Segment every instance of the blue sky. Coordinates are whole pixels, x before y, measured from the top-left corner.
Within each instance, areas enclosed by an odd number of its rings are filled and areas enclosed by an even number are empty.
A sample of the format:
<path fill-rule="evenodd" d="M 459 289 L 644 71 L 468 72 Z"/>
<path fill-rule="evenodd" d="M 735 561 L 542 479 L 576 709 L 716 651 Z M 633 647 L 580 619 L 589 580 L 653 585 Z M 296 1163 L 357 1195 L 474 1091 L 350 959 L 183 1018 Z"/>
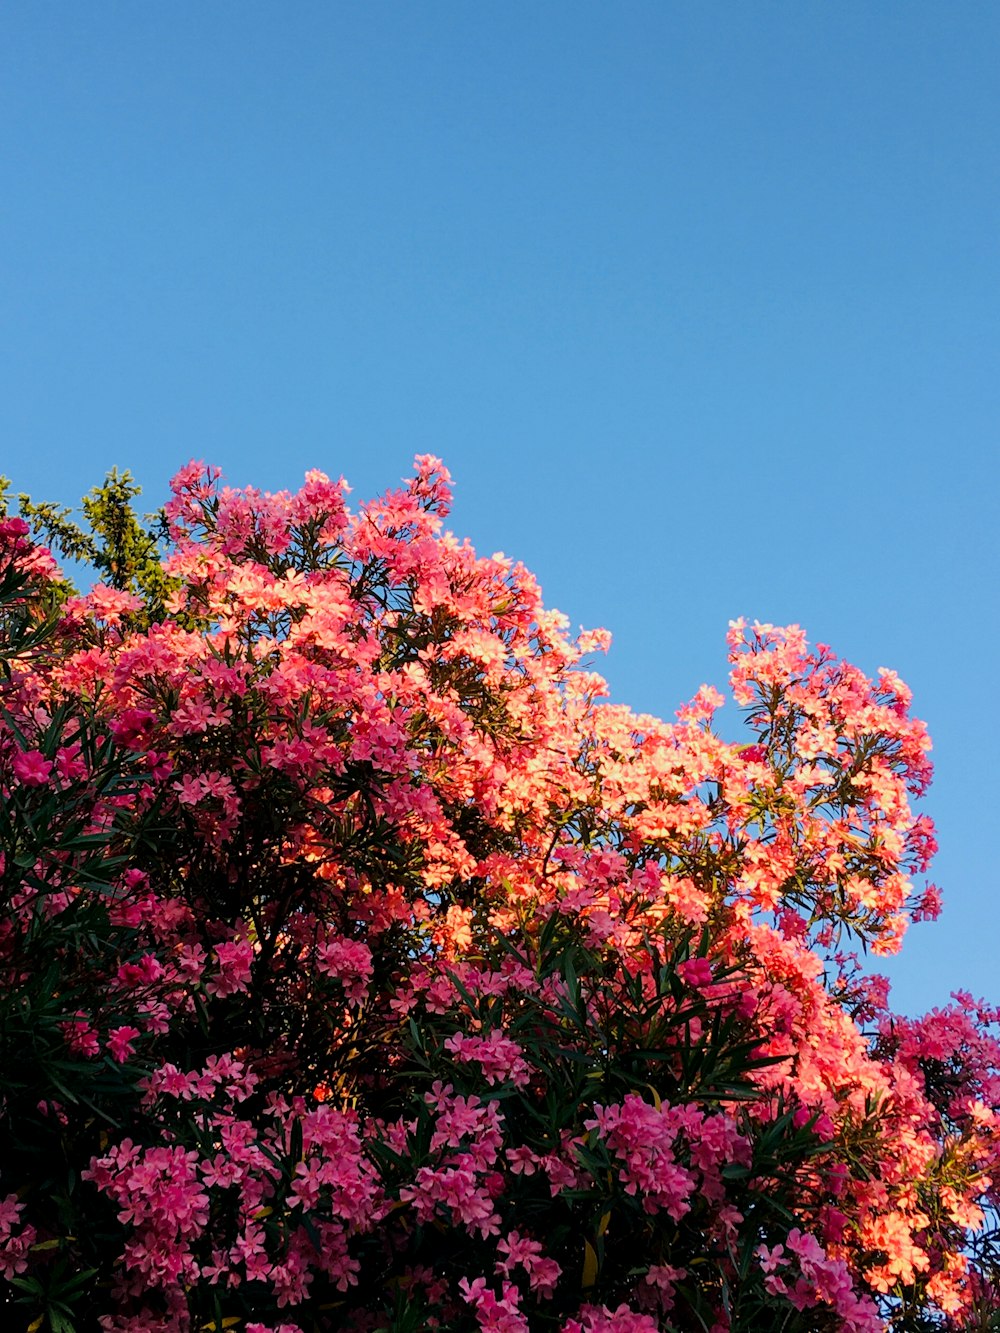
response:
<path fill-rule="evenodd" d="M 726 622 L 737 615 L 797 624 L 869 670 L 892 665 L 910 684 L 934 737 L 938 776 L 926 807 L 939 823 L 943 920 L 914 929 L 891 973 L 900 1009 L 927 1009 L 961 986 L 999 1003 L 997 857 L 997 561 L 1000 392 L 1000 9 L 993 4 L 631 3 L 227 3 L 150 6 L 36 2 L 0 14 L 0 469 L 36 496 L 72 502 L 111 466 L 129 467 L 159 504 L 169 474 L 193 455 L 220 464 L 233 482 L 294 487 L 308 466 L 347 476 L 362 497 L 397 481 L 417 451 L 441 454 L 456 477 L 455 531 L 526 561 L 573 624 L 606 625 L 616 638 L 605 668 L 617 699 L 666 716 L 704 680 L 723 683 Z"/>

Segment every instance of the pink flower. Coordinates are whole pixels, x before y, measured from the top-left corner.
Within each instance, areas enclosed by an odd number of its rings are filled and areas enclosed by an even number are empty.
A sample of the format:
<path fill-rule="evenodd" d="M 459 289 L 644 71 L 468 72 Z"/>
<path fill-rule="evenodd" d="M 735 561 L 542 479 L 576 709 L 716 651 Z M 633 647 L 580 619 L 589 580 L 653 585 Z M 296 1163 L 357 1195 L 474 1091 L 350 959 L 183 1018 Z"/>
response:
<path fill-rule="evenodd" d="M 740 748 L 740 758 L 745 763 L 762 763 L 766 761 L 767 757 L 767 750 L 766 746 L 759 744 L 750 744 Z"/>
<path fill-rule="evenodd" d="M 117 625 L 125 613 L 140 610 L 143 604 L 142 599 L 134 594 L 110 588 L 101 584 L 95 584 L 85 599 L 88 608 L 94 616 L 110 625 Z"/>
<path fill-rule="evenodd" d="M 788 1262 L 784 1257 L 784 1247 L 780 1244 L 769 1249 L 766 1245 L 760 1244 L 755 1252 L 758 1257 L 761 1268 L 765 1273 L 774 1273 L 779 1266 Z"/>
<path fill-rule="evenodd" d="M 26 1226 L 16 1235 L 14 1228 L 20 1225 L 20 1217 L 23 1207 L 15 1194 L 9 1194 L 0 1201 L 0 1275 L 9 1279 L 26 1271 L 28 1254 L 36 1239 L 36 1229 L 32 1226 Z"/>
<path fill-rule="evenodd" d="M 703 989 L 711 984 L 713 977 L 713 970 L 711 962 L 703 957 L 695 957 L 680 963 L 677 970 L 687 984 L 695 989 Z"/>
<path fill-rule="evenodd" d="M 135 1038 L 141 1035 L 140 1030 L 128 1025 L 122 1025 L 110 1031 L 106 1046 L 118 1063 L 124 1063 L 134 1052 L 133 1043 Z"/>
<path fill-rule="evenodd" d="M 174 783 L 173 788 L 179 793 L 178 798 L 182 804 L 195 805 L 201 801 L 205 794 L 200 779 L 193 775 L 187 775 Z"/>
<path fill-rule="evenodd" d="M 219 943 L 215 948 L 219 969 L 218 974 L 205 983 L 206 994 L 222 996 L 238 993 L 246 990 L 250 979 L 254 953 L 252 944 L 246 940 Z"/>
<path fill-rule="evenodd" d="M 317 952 L 317 965 L 320 971 L 340 982 L 349 1001 L 356 1004 L 362 1003 L 367 995 L 369 981 L 373 971 L 372 953 L 368 946 L 359 941 L 333 938 L 321 944 Z"/>
<path fill-rule="evenodd" d="M 462 1062 L 473 1061 L 479 1065 L 487 1082 L 491 1085 L 509 1081 L 517 1087 L 525 1087 L 530 1080 L 530 1071 L 522 1053 L 522 1048 L 497 1028 L 486 1037 L 475 1037 L 456 1032 L 444 1042 L 444 1046 Z"/>
<path fill-rule="evenodd" d="M 118 743 L 133 749 L 141 749 L 155 723 L 155 716 L 147 710 L 125 709 L 109 722 L 109 730 Z"/>
<path fill-rule="evenodd" d="M 43 785 L 49 780 L 53 765 L 38 749 L 17 753 L 13 760 L 13 769 L 15 777 L 26 786 L 34 787 Z"/>
<path fill-rule="evenodd" d="M 531 1288 L 543 1297 L 550 1297 L 561 1273 L 561 1268 L 555 1261 L 545 1257 L 541 1243 L 522 1236 L 515 1230 L 498 1242 L 498 1250 L 507 1256 L 497 1264 L 497 1270 L 509 1276 L 514 1267 L 521 1266 L 528 1276 Z"/>
<path fill-rule="evenodd" d="M 125 987 L 134 988 L 145 986 L 154 982 L 163 975 L 163 966 L 155 956 L 147 953 L 140 958 L 138 962 L 122 964 L 117 973 L 117 978 Z"/>
<path fill-rule="evenodd" d="M 164 781 L 172 774 L 174 767 L 173 762 L 167 753 L 150 750 L 145 755 L 145 762 L 152 778 L 156 781 Z"/>
<path fill-rule="evenodd" d="M 84 1014 L 79 1013 L 72 1018 L 63 1022 L 59 1025 L 70 1049 L 73 1053 L 90 1057 L 97 1055 L 100 1049 L 100 1041 L 97 1031 L 93 1028 Z"/>

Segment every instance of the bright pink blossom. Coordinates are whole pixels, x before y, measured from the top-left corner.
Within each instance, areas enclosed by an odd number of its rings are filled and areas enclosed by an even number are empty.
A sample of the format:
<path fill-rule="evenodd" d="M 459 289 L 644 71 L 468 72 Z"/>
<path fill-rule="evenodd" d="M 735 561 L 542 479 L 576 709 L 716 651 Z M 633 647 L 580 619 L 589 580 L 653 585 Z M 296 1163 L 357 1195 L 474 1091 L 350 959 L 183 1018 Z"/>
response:
<path fill-rule="evenodd" d="M 52 761 L 46 758 L 38 749 L 21 752 L 14 756 L 12 765 L 15 777 L 26 786 L 31 787 L 42 786 L 49 781 L 53 765 Z"/>

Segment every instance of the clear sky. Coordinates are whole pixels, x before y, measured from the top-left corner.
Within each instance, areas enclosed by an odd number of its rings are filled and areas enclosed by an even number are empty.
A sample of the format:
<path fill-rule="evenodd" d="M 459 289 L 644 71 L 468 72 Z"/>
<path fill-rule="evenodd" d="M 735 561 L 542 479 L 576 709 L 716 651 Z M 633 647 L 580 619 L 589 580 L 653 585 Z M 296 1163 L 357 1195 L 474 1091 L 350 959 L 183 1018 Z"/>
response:
<path fill-rule="evenodd" d="M 724 682 L 726 622 L 737 615 L 802 626 L 868 670 L 891 665 L 910 683 L 934 737 L 938 777 L 927 804 L 943 843 L 934 875 L 947 894 L 941 922 L 914 928 L 892 973 L 899 1008 L 926 1009 L 962 986 L 999 1003 L 997 563 L 1000 383 L 1000 6 L 988 3 L 549 0 L 138 4 L 36 0 L 0 10 L 0 470 L 37 497 L 73 501 L 111 466 L 129 467 L 159 504 L 169 475 L 192 455 L 220 464 L 234 483 L 295 487 L 308 466 L 345 474 L 362 497 L 397 481 L 416 452 L 440 453 L 456 477 L 455 531 L 526 561 L 573 624 L 606 625 L 616 638 L 605 668 L 616 699 L 666 716 L 703 681 Z"/>

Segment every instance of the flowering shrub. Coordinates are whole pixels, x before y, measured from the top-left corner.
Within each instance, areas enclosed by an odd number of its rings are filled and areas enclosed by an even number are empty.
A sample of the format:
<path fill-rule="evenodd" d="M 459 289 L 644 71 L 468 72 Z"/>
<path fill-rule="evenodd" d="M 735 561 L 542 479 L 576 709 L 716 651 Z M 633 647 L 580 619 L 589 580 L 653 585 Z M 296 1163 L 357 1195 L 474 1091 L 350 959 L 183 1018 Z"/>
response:
<path fill-rule="evenodd" d="M 233 490 L 199 463 L 177 475 L 159 538 L 135 519 L 127 475 L 88 499 L 89 537 L 45 505 L 22 509 L 70 555 L 88 557 L 108 580 L 77 596 L 21 518 L 0 521 L 0 1299 L 5 1327 L 113 1333 L 307 1333 L 314 1330 L 812 1331 L 997 1327 L 993 1256 L 1000 1077 L 999 1013 L 960 994 L 951 1009 L 909 1022 L 887 1011 L 884 985 L 858 971 L 851 948 L 895 952 L 910 920 L 937 915 L 938 890 L 921 882 L 935 847 L 931 822 L 910 807 L 930 781 L 927 734 L 893 672 L 869 679 L 797 630 L 736 623 L 730 629 L 731 687 L 748 729 L 734 742 L 713 727 L 721 696 L 703 687 L 670 724 L 611 704 L 585 657 L 608 643 L 602 631 L 571 639 L 526 569 L 498 555 L 483 559 L 443 529 L 451 492 L 441 463 L 423 456 L 404 488 L 350 511 L 344 484 L 311 472 L 297 494 Z"/>

